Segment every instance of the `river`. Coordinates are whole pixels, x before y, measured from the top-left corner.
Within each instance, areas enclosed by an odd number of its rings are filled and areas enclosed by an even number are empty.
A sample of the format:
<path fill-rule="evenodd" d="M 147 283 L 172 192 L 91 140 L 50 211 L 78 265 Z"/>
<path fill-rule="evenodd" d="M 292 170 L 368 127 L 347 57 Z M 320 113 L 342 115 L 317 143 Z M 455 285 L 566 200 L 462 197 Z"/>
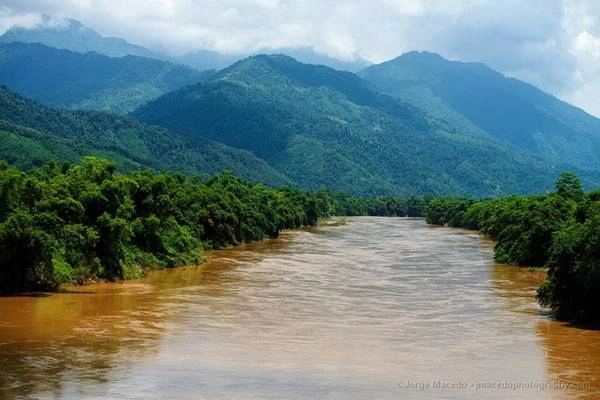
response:
<path fill-rule="evenodd" d="M 209 253 L 208 262 L 201 266 L 158 271 L 141 280 L 71 288 L 66 292 L 43 297 L 0 297 L 0 398 L 129 399 L 471 399 L 523 398 L 540 399 L 600 398 L 600 331 L 578 328 L 553 320 L 550 314 L 538 307 L 534 295 L 544 272 L 493 264 L 493 244 L 472 232 L 427 226 L 421 219 L 351 217 L 349 225 L 283 233 L 280 238 Z"/>

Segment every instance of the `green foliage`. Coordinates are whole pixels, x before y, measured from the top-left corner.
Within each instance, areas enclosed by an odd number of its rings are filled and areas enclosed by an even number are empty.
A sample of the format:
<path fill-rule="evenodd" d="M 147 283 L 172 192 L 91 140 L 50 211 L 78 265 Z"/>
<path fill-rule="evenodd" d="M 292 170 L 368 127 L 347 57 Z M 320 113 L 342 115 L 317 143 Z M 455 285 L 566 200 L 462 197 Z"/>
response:
<path fill-rule="evenodd" d="M 432 200 L 427 206 L 425 215 L 427 223 L 438 225 L 446 225 L 456 227 L 461 227 L 467 225 L 465 221 L 465 214 L 474 201 L 469 199 L 450 197 L 440 197 Z"/>
<path fill-rule="evenodd" d="M 496 240 L 495 257 L 498 262 L 527 266 L 548 266 L 548 279 L 539 289 L 538 294 L 541 303 L 554 309 L 560 317 L 570 320 L 599 322 L 600 316 L 597 306 L 600 302 L 600 196 L 597 191 L 584 194 L 577 176 L 571 173 L 562 173 L 556 184 L 557 192 L 543 196 L 514 196 L 498 199 L 479 201 L 449 197 L 435 199 L 429 202 L 424 212 L 428 223 L 476 229 Z"/>
<path fill-rule="evenodd" d="M 600 201 L 585 201 L 580 210 L 581 220 L 573 220 L 556 234 L 550 249 L 548 278 L 539 290 L 538 295 L 542 304 L 556 309 L 561 317 L 570 320 L 600 322 L 600 311 L 597 306 L 600 302 Z"/>
<path fill-rule="evenodd" d="M 577 175 L 570 172 L 563 172 L 560 177 L 556 183 L 556 188 L 558 195 L 566 199 L 569 199 L 577 201 L 581 200 L 584 194 L 584 191 L 580 180 Z"/>
<path fill-rule="evenodd" d="M 355 198 L 325 190 L 306 192 L 293 188 L 272 189 L 260 184 L 254 184 L 227 173 L 215 176 L 207 180 L 170 173 L 157 174 L 145 169 L 123 176 L 116 173 L 116 164 L 103 159 L 88 157 L 80 165 L 50 163 L 26 173 L 8 167 L 5 162 L 0 162 L 0 291 L 54 289 L 64 283 L 80 283 L 92 279 L 129 279 L 141 276 L 150 268 L 160 268 L 199 263 L 202 249 L 226 246 L 278 236 L 280 231 L 313 224 L 333 214 L 358 215 L 419 215 L 425 200 L 416 198 Z"/>

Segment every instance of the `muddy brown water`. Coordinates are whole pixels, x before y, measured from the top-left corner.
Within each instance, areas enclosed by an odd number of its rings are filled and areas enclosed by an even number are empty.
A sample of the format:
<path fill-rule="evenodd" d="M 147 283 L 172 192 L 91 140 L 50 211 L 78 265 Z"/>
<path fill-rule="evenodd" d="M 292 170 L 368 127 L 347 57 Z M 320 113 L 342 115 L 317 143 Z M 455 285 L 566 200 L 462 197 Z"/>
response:
<path fill-rule="evenodd" d="M 431 227 L 418 219 L 351 217 L 350 225 L 284 233 L 280 238 L 210 253 L 205 265 L 154 272 L 142 280 L 80 287 L 46 297 L 0 297 L 0 399 L 332 399 L 473 399 L 522 398 L 543 399 L 600 398 L 600 331 L 578 328 L 556 321 L 536 304 L 535 291 L 545 272 L 493 264 L 493 245 L 472 232 Z"/>

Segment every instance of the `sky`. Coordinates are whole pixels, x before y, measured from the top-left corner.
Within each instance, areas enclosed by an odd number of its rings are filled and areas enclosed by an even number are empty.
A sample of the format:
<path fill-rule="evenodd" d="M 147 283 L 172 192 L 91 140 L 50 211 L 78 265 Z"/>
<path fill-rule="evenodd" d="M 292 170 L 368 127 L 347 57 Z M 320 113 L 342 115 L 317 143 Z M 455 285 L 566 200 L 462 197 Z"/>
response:
<path fill-rule="evenodd" d="M 201 49 L 207 49 L 229 54 L 246 53 L 267 48 L 310 47 L 317 52 L 345 60 L 362 58 L 377 64 L 411 50 L 429 50 L 454 60 L 482 62 L 503 73 L 526 81 L 599 117 L 600 115 L 600 0 L 347 0 L 343 1 L 323 0 L 0 0 L 0 33 L 15 24 L 27 27 L 40 23 L 42 13 L 61 18 L 74 18 L 104 35 L 121 37 L 131 42 L 176 54 Z"/>

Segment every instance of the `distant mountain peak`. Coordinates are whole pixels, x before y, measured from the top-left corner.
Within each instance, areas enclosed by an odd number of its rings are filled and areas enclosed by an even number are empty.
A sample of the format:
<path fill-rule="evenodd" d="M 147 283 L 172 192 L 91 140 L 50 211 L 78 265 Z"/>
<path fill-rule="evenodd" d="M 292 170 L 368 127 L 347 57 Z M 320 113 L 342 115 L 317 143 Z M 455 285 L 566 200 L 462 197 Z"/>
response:
<path fill-rule="evenodd" d="M 267 69 L 273 71 L 283 66 L 298 66 L 305 65 L 292 57 L 284 54 L 255 54 L 239 60 L 235 62 L 228 67 L 223 69 L 219 75 L 223 77 L 234 75 L 232 74 L 238 75 L 241 73 L 248 73 L 256 68 Z"/>
<path fill-rule="evenodd" d="M 425 66 L 429 68 L 436 66 L 442 66 L 452 64 L 475 64 L 484 65 L 479 63 L 470 63 L 450 60 L 439 54 L 434 52 L 422 50 L 415 50 L 404 53 L 399 56 L 378 65 L 407 65 Z"/>
<path fill-rule="evenodd" d="M 423 50 L 415 50 L 404 53 L 395 59 L 410 58 L 417 58 L 430 59 L 447 60 L 439 54 L 434 52 Z"/>
<path fill-rule="evenodd" d="M 342 59 L 330 56 L 309 46 L 283 48 L 266 48 L 252 52 L 244 52 L 236 54 L 228 54 L 206 49 L 199 49 L 177 56 L 169 55 L 168 49 L 164 51 L 159 50 L 155 51 L 127 42 L 123 39 L 109 36 L 103 36 L 75 19 L 43 15 L 40 22 L 32 27 L 25 27 L 15 26 L 11 28 L 0 37 L 0 42 L 10 42 L 41 43 L 50 47 L 69 50 L 84 53 L 92 51 L 113 57 L 119 57 L 127 55 L 134 55 L 168 60 L 187 65 L 200 70 L 225 68 L 245 57 L 271 53 L 278 53 L 268 55 L 281 55 L 285 54 L 309 64 L 324 65 L 339 70 L 355 72 L 370 65 L 368 61 L 357 56 L 353 59 Z"/>
<path fill-rule="evenodd" d="M 263 63 L 286 64 L 294 64 L 313 65 L 304 63 L 289 55 L 282 53 L 274 52 L 276 53 L 264 53 L 254 54 L 241 59 L 231 65 L 230 67 L 234 67 L 236 65 L 242 65 L 245 63 L 261 62 Z"/>
<path fill-rule="evenodd" d="M 236 80 L 243 82 L 255 82 L 276 79 L 276 77 L 288 79 L 305 86 L 322 86 L 333 87 L 343 92 L 352 87 L 352 93 L 361 92 L 366 89 L 367 83 L 349 71 L 339 71 L 324 65 L 317 65 L 304 63 L 286 54 L 276 53 L 274 54 L 259 54 L 250 56 L 235 63 L 218 73 L 216 79 Z"/>
<path fill-rule="evenodd" d="M 292 64 L 295 63 L 300 64 L 304 64 L 293 57 L 289 55 L 282 53 L 276 53 L 266 54 L 262 53 L 264 54 L 259 54 L 255 56 L 254 57 L 260 60 L 264 60 L 270 62 L 288 63 Z"/>
<path fill-rule="evenodd" d="M 75 19 L 56 17 L 43 15 L 39 24 L 30 28 L 14 26 L 0 36 L 0 42 L 9 43 L 13 42 L 32 43 L 40 43 L 50 47 L 69 50 L 82 53 L 95 52 L 113 57 L 119 57 L 130 55 L 149 57 L 157 57 L 152 51 L 143 47 L 130 43 L 122 39 L 111 37 L 105 37 Z"/>
<path fill-rule="evenodd" d="M 56 17 L 46 14 L 40 16 L 40 21 L 33 26 L 29 27 L 19 26 L 21 25 L 15 25 L 8 29 L 5 34 L 7 36 L 20 35 L 26 32 L 40 32 L 44 31 L 49 32 L 69 32 L 86 31 L 101 37 L 99 34 L 79 21 L 71 18 Z"/>
<path fill-rule="evenodd" d="M 76 30 L 85 29 L 92 30 L 85 26 L 79 21 L 71 18 L 53 17 L 49 15 L 43 14 L 41 23 L 37 25 L 37 28 L 49 29 L 68 30 Z"/>
<path fill-rule="evenodd" d="M 241 59 L 233 63 L 228 67 L 223 70 L 225 71 L 238 69 L 245 66 L 255 64 L 261 64 L 268 65 L 284 63 L 289 64 L 300 64 L 302 63 L 290 56 L 286 55 L 282 53 L 277 53 L 271 54 L 261 53 L 259 54 L 251 55 Z"/>
<path fill-rule="evenodd" d="M 80 21 L 73 19 L 67 19 L 69 29 L 90 29 L 83 25 Z"/>

